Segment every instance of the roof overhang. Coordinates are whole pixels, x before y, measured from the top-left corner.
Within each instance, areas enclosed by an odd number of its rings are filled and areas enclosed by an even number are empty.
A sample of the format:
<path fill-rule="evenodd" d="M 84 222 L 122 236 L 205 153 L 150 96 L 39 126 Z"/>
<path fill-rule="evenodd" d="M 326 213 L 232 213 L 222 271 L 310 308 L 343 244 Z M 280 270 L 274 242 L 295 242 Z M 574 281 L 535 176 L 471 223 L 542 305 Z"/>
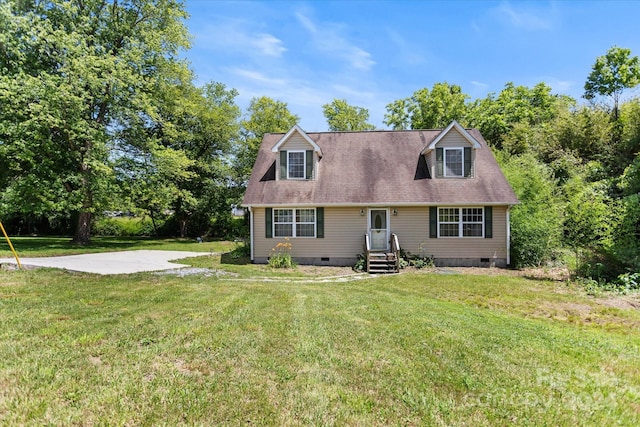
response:
<path fill-rule="evenodd" d="M 421 151 L 421 154 L 424 154 L 436 148 L 436 146 L 453 128 L 457 131 L 472 145 L 474 149 L 481 148 L 481 144 L 465 129 L 456 121 L 454 120 L 428 145 Z"/>
<path fill-rule="evenodd" d="M 449 207 L 487 206 L 503 206 L 512 207 L 516 204 L 501 202 L 461 202 L 457 201 L 451 202 L 442 202 L 438 203 L 432 202 L 427 203 L 397 202 L 388 202 L 356 203 L 324 203 L 320 204 L 316 203 L 285 203 L 255 204 L 243 205 L 244 207 L 257 208 L 290 208 L 313 207 L 329 207 L 342 208 L 355 207 L 359 208 L 370 207 L 374 208 L 381 207 L 428 207 L 432 206 Z"/>
<path fill-rule="evenodd" d="M 317 153 L 318 157 L 322 157 L 322 151 L 318 145 L 307 135 L 305 131 L 296 124 L 274 145 L 271 151 L 274 153 L 277 153 L 282 145 L 295 133 L 297 133 L 308 143 L 312 146 L 314 151 Z"/>

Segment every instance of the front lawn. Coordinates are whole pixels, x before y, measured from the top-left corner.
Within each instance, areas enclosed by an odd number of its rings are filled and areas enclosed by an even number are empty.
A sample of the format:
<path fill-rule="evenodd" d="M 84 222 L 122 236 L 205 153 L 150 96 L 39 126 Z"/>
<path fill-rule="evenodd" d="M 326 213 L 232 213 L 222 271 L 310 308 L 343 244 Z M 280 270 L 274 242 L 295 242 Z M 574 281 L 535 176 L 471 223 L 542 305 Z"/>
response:
<path fill-rule="evenodd" d="M 640 419 L 640 301 L 636 296 L 623 299 L 589 297 L 567 283 L 512 277 L 453 274 L 411 273 L 352 281 L 249 280 L 250 266 L 215 261 L 210 266 L 215 269 L 238 268 L 238 275 L 184 276 L 149 274 L 109 277 L 50 270 L 0 271 L 0 424 L 7 425 L 428 425 L 639 425 Z"/>

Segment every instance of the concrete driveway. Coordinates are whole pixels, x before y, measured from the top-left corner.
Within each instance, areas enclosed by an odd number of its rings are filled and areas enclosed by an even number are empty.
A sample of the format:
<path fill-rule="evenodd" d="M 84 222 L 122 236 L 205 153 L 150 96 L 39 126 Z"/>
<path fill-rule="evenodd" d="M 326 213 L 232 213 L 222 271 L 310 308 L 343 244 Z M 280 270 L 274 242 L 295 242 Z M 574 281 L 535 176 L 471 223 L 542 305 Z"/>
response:
<path fill-rule="evenodd" d="M 58 268 L 73 271 L 92 273 L 104 275 L 123 274 L 174 269 L 188 266 L 183 264 L 173 263 L 169 261 L 183 258 L 209 255 L 209 253 L 201 252 L 165 251 L 159 250 L 137 250 L 133 251 L 112 252 L 39 258 L 19 258 L 22 266 Z M 17 264 L 15 258 L 0 258 L 0 264 Z"/>

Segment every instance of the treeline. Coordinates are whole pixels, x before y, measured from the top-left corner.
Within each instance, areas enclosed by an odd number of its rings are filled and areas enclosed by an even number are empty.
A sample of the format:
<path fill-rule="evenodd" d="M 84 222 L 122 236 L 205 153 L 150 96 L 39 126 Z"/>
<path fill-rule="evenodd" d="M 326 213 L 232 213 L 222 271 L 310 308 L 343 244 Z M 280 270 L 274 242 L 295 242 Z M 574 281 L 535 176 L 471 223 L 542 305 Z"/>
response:
<path fill-rule="evenodd" d="M 631 273 L 636 285 L 640 284 L 640 151 L 640 100 L 636 97 L 622 103 L 621 98 L 625 90 L 635 87 L 640 81 L 640 63 L 628 49 L 613 47 L 603 56 L 598 58 L 586 80 L 584 97 L 590 102 L 580 106 L 576 100 L 566 96 L 552 94 L 550 87 L 541 82 L 532 88 L 507 83 L 500 93 L 471 101 L 459 86 L 442 83 L 416 91 L 410 97 L 392 102 L 386 107 L 385 124 L 395 129 L 442 128 L 455 119 L 465 126 L 478 128 L 494 151 L 508 179 L 522 203 L 512 209 L 512 262 L 516 267 L 537 266 L 553 262 L 570 262 L 578 275 L 603 282 L 628 281 Z"/>
<path fill-rule="evenodd" d="M 231 206 L 240 202 L 263 135 L 268 132 L 284 132 L 300 120 L 283 102 L 265 97 L 254 98 L 245 112 L 236 105 L 237 90 L 215 81 L 200 87 L 180 52 L 190 47 L 184 8 L 179 0 L 130 0 L 126 2 L 95 0 L 53 0 L 30 2 L 7 0 L 0 2 L 0 218 L 11 232 L 73 233 L 75 242 L 85 244 L 91 239 L 92 225 L 106 211 L 128 212 L 147 219 L 138 232 L 185 236 L 233 236 L 241 232 L 231 217 Z M 553 92 L 544 82 L 531 88 L 507 83 L 501 92 L 473 101 L 457 84 L 439 83 L 388 104 L 384 124 L 394 129 L 444 128 L 453 120 L 479 129 L 490 144 L 522 203 L 512 209 L 512 260 L 517 267 L 576 259 L 575 268 L 580 275 L 604 281 L 616 280 L 621 274 L 639 271 L 640 203 L 640 100 L 622 98 L 623 93 L 640 82 L 638 59 L 625 49 L 614 47 L 596 61 L 585 83 L 585 103 Z M 372 130 L 367 109 L 336 99 L 322 107 L 329 130 Z M 99 225 L 106 231 L 113 223 Z"/>
<path fill-rule="evenodd" d="M 239 203 L 262 136 L 266 132 L 285 132 L 299 120 L 284 103 L 264 97 L 254 99 L 244 113 L 236 104 L 237 91 L 216 81 L 196 87 L 194 75 L 179 53 L 189 47 L 189 35 L 184 24 L 186 17 L 182 2 L 175 0 L 131 0 L 126 2 L 95 0 L 48 0 L 28 2 L 8 0 L 0 2 L 0 217 L 12 232 L 73 234 L 76 243 L 87 244 L 91 237 L 93 223 L 107 211 L 125 212 L 150 218 L 153 232 L 179 236 L 232 235 L 238 232 L 231 216 L 231 205 Z"/>

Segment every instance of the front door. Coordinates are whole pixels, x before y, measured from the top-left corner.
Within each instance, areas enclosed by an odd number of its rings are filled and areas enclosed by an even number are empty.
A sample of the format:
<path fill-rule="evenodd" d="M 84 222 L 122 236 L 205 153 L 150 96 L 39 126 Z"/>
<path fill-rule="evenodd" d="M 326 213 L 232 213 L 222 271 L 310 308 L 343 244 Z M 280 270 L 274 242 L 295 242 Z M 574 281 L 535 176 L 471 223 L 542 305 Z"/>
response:
<path fill-rule="evenodd" d="M 369 233 L 372 250 L 387 250 L 388 248 L 389 237 L 388 222 L 388 209 L 369 209 Z"/>

